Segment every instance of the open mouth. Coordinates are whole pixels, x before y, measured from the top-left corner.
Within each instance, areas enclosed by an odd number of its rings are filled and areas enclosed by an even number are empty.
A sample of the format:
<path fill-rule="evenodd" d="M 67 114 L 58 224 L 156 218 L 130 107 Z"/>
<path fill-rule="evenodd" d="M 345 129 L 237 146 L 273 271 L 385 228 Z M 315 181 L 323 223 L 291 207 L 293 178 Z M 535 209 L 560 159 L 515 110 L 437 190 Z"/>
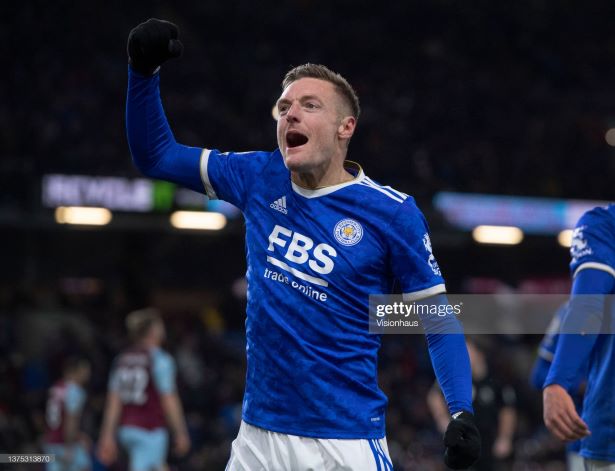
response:
<path fill-rule="evenodd" d="M 308 137 L 296 131 L 290 131 L 286 134 L 286 138 L 287 146 L 290 148 L 298 147 L 304 145 L 309 141 Z"/>

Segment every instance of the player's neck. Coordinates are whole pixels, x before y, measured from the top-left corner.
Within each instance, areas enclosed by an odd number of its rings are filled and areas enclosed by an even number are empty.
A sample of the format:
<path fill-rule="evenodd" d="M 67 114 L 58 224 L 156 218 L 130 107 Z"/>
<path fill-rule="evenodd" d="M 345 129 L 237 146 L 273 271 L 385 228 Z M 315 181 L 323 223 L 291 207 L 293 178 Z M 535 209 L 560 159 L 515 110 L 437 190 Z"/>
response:
<path fill-rule="evenodd" d="M 321 168 L 308 172 L 291 172 L 291 179 L 295 184 L 307 189 L 313 190 L 336 185 L 353 180 L 355 176 L 346 170 L 343 165 L 326 168 Z"/>

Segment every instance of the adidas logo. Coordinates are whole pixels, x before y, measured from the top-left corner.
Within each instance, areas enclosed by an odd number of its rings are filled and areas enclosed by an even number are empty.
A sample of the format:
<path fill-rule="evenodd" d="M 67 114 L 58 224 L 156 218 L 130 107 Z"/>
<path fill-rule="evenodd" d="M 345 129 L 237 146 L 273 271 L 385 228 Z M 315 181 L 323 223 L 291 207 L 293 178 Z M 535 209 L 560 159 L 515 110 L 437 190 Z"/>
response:
<path fill-rule="evenodd" d="M 286 207 L 286 196 L 283 196 L 270 204 L 271 208 L 281 212 L 281 213 L 285 214 L 289 213 Z"/>

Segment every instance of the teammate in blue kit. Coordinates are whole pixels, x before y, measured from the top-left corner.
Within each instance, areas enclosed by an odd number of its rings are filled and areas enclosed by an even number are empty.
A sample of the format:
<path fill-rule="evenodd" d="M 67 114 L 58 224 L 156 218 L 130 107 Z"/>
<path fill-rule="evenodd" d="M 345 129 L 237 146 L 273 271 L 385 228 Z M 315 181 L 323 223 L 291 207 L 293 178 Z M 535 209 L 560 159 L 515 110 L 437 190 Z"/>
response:
<path fill-rule="evenodd" d="M 369 179 L 358 164 L 344 160 L 359 117 L 359 104 L 355 92 L 345 79 L 323 66 L 307 64 L 287 72 L 278 104 L 277 136 L 279 148 L 272 152 L 221 153 L 217 150 L 189 147 L 176 143 L 160 101 L 158 68 L 165 60 L 182 54 L 176 25 L 154 18 L 134 28 L 128 39 L 130 65 L 127 104 L 127 136 L 135 165 L 147 176 L 168 180 L 232 203 L 243 211 L 246 225 L 248 300 L 246 327 L 248 364 L 240 431 L 233 445 L 227 470 L 286 470 L 323 469 L 392 470 L 385 437 L 385 411 L 387 400 L 377 383 L 377 355 L 381 338 L 368 332 L 368 294 L 390 293 L 397 279 L 407 301 L 435 297 L 436 302 L 446 303 L 444 282 L 431 248 L 427 226 L 412 197 Z M 445 434 L 445 462 L 456 470 L 470 466 L 480 454 L 480 439 L 472 416 L 470 367 L 462 330 L 454 316 L 448 316 L 426 336 L 431 359 L 453 418 Z"/>
<path fill-rule="evenodd" d="M 615 471 L 615 336 L 613 332 L 615 316 L 615 304 L 611 295 L 615 293 L 615 203 L 605 207 L 595 208 L 582 216 L 574 230 L 571 248 L 571 269 L 573 281 L 569 310 L 564 318 L 560 331 L 566 334 L 560 336 L 551 367 L 544 384 L 543 396 L 545 424 L 554 435 L 563 440 L 571 441 L 582 439 L 580 453 L 584 458 L 586 470 L 602 470 Z M 583 419 L 578 415 L 568 391 L 574 383 L 585 362 L 588 362 L 587 382 L 583 407 Z"/>
<path fill-rule="evenodd" d="M 559 332 L 561 324 L 567 311 L 568 306 L 567 303 L 559 308 L 553 317 L 539 346 L 538 354 L 533 366 L 530 377 L 530 383 L 538 390 L 542 390 L 546 378 L 549 372 L 558 344 L 560 336 Z M 581 445 L 581 441 L 578 440 L 567 443 L 566 448 L 567 471 L 584 471 L 583 457 L 579 453 Z M 569 392 L 574 404 L 576 410 L 579 415 L 581 414 L 583 401 L 583 392 L 585 387 L 586 367 L 580 369 L 577 377 L 573 383 Z"/>

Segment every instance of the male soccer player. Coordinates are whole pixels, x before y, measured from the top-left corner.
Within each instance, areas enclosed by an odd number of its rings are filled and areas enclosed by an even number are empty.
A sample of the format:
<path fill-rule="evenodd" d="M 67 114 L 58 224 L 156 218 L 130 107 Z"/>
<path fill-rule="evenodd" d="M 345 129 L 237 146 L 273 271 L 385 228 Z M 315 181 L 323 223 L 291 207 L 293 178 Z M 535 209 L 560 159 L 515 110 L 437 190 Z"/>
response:
<path fill-rule="evenodd" d="M 111 464 L 117 458 L 116 429 L 120 444 L 128 452 L 131 471 L 161 471 L 165 469 L 168 443 L 167 423 L 172 431 L 176 453 L 181 456 L 189 450 L 190 444 L 181 404 L 175 385 L 175 366 L 172 357 L 160 348 L 165 338 L 164 324 L 158 311 L 150 308 L 132 312 L 127 316 L 126 327 L 134 344 L 114 359 L 98 450 L 98 455 L 102 463 Z"/>
<path fill-rule="evenodd" d="M 130 65 L 127 104 L 127 134 L 134 163 L 145 175 L 169 180 L 234 204 L 242 210 L 246 223 L 248 299 L 246 328 L 248 365 L 241 428 L 233 444 L 227 470 L 290 470 L 327 469 L 392 470 L 385 437 L 386 398 L 377 385 L 377 354 L 381 337 L 368 334 L 368 295 L 391 292 L 393 281 L 397 279 L 408 301 L 441 295 L 446 291 L 431 245 L 425 220 L 410 196 L 369 179 L 358 164 L 344 160 L 359 117 L 359 100 L 347 80 L 323 66 L 307 64 L 287 72 L 278 104 L 277 136 L 279 148 L 272 152 L 222 153 L 216 150 L 183 146 L 174 140 L 160 101 L 158 67 L 166 60 L 182 53 L 176 25 L 153 18 L 133 29 L 127 41 Z M 452 468 L 463 469 L 478 457 L 480 444 L 472 413 L 470 365 L 460 325 L 450 316 L 437 327 L 455 336 L 433 332 L 427 336 L 430 354 L 452 416 L 445 438 L 445 460 Z"/>
<path fill-rule="evenodd" d="M 560 336 L 559 332 L 562 321 L 567 311 L 567 304 L 563 304 L 556 312 L 540 344 L 537 357 L 532 368 L 530 379 L 530 383 L 538 390 L 542 390 L 546 378 L 550 369 L 556 351 Z M 579 453 L 581 445 L 581 440 L 576 440 L 566 444 L 566 458 L 568 471 L 584 471 L 585 467 L 583 462 L 583 458 Z M 586 368 L 581 368 L 569 392 L 579 416 L 582 410 L 583 392 L 585 386 Z"/>
<path fill-rule="evenodd" d="M 46 408 L 46 429 L 44 449 L 46 453 L 55 455 L 55 461 L 46 465 L 48 471 L 86 471 L 91 469 L 91 461 L 87 447 L 89 440 L 80 430 L 80 420 L 87 396 L 84 387 L 90 376 L 90 363 L 83 357 L 71 357 L 64 362 L 63 377 L 50 388 Z"/>
<path fill-rule="evenodd" d="M 615 315 L 615 304 L 611 295 L 615 293 L 615 203 L 605 207 L 594 208 L 583 215 L 574 230 L 571 248 L 573 285 L 568 311 L 562 324 L 559 342 L 552 364 L 544 384 L 543 395 L 545 424 L 556 437 L 569 441 L 582 439 L 580 453 L 584 458 L 586 470 L 602 470 L 615 471 L 615 338 L 613 334 Z M 587 382 L 583 407 L 583 418 L 579 417 L 568 393 L 584 363 L 588 362 Z"/>

